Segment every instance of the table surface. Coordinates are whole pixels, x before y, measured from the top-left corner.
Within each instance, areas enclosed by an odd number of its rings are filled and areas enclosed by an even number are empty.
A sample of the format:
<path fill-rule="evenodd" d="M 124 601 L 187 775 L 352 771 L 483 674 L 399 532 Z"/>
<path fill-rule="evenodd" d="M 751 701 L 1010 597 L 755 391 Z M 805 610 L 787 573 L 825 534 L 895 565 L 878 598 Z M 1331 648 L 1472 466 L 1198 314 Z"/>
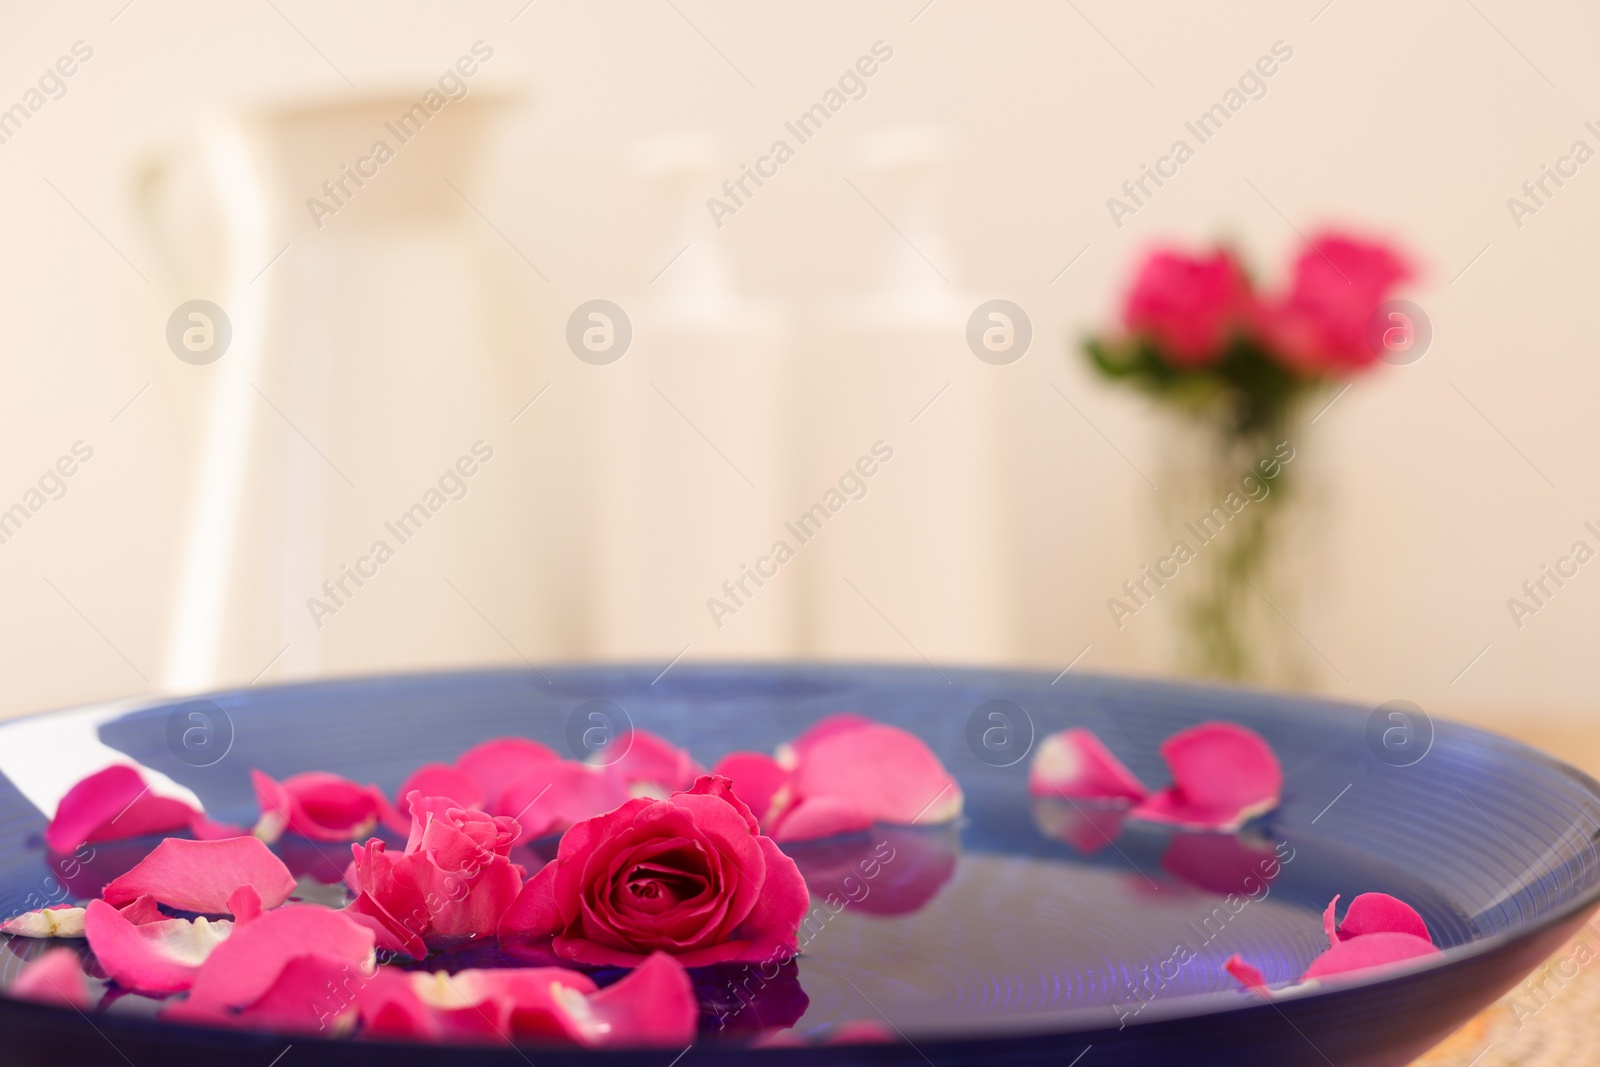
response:
<path fill-rule="evenodd" d="M 1567 944 L 1508 994 L 1418 1061 L 1413 1067 L 1574 1067 L 1600 1061 L 1600 968 L 1589 966 L 1600 958 L 1600 917 L 1595 917 Z M 1496 724 L 1496 730 L 1543 749 L 1600 778 L 1600 730 L 1547 726 L 1509 727 Z"/>

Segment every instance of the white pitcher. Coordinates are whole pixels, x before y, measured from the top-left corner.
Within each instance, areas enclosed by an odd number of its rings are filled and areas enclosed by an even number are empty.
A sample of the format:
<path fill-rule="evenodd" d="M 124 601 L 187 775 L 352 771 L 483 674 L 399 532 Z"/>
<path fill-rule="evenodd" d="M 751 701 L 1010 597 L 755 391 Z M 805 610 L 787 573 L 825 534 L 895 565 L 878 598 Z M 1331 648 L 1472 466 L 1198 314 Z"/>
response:
<path fill-rule="evenodd" d="M 505 563 L 526 551 L 530 508 L 503 453 L 529 372 L 517 367 L 517 339 L 528 334 L 512 311 L 545 283 L 478 208 L 477 167 L 490 122 L 507 98 L 470 88 L 430 112 L 421 92 L 279 108 L 209 120 L 187 144 L 152 164 L 140 181 L 141 204 L 167 268 L 155 287 L 162 317 L 198 298 L 221 308 L 220 323 L 207 311 L 177 314 L 172 376 L 192 399 L 194 475 L 163 684 L 189 691 L 266 672 L 310 673 L 417 662 L 418 650 L 441 660 L 472 653 L 430 633 L 427 620 L 443 612 L 474 612 L 498 630 L 516 632 L 515 605 L 537 591 L 524 583 L 519 598 L 505 588 Z M 388 530 L 478 445 L 473 477 L 448 479 L 447 505 L 404 542 Z M 387 542 L 390 558 L 374 563 L 372 548 Z M 453 500 L 456 479 L 469 487 Z"/>

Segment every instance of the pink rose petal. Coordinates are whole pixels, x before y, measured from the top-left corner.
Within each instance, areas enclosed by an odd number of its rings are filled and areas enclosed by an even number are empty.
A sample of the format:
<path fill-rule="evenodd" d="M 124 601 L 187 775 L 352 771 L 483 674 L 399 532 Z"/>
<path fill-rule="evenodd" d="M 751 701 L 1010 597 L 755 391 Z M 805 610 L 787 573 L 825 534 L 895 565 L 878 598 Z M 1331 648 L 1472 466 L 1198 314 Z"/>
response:
<path fill-rule="evenodd" d="M 108 841 L 186 829 L 196 812 L 194 808 L 182 801 L 155 795 L 136 769 L 126 765 L 115 765 L 84 778 L 71 787 L 59 803 L 55 817 L 45 831 L 46 842 L 53 853 L 62 854 L 71 852 L 86 842 Z"/>
<path fill-rule="evenodd" d="M 1282 786 L 1281 767 L 1269 744 L 1257 733 L 1237 724 L 1218 722 L 1203 724 L 1173 736 L 1163 743 L 1161 750 L 1172 771 L 1175 784 L 1191 802 L 1205 806 L 1238 806 L 1244 809 L 1270 810 L 1263 805 L 1277 802 Z"/>
<path fill-rule="evenodd" d="M 512 906 L 503 913 L 497 928 L 497 937 L 503 943 L 520 939 L 552 936 L 562 930 L 566 922 L 555 896 L 555 886 L 559 859 L 552 861 L 525 881 L 523 889 Z"/>
<path fill-rule="evenodd" d="M 429 928 L 429 913 L 423 893 L 407 867 L 397 868 L 398 858 L 388 853 L 386 844 L 377 838 L 364 845 L 352 845 L 354 860 L 347 875 L 347 883 L 357 896 L 344 910 L 346 915 L 374 932 L 378 949 L 422 959 L 428 954 L 421 934 Z"/>
<path fill-rule="evenodd" d="M 79 955 L 70 948 L 57 947 L 48 950 L 25 966 L 5 992 L 10 997 L 86 1010 L 93 1005 Z"/>
<path fill-rule="evenodd" d="M 1245 961 L 1238 954 L 1234 954 L 1224 964 L 1224 969 L 1245 987 L 1264 995 L 1270 995 L 1267 983 L 1261 971 Z"/>
<path fill-rule="evenodd" d="M 414 992 L 433 1013 L 443 1040 L 509 1043 L 516 1035 L 571 1044 L 580 1040 L 564 1004 L 583 1004 L 583 997 L 595 989 L 594 981 L 577 972 L 518 968 L 497 970 L 466 970 L 447 976 L 437 972 L 431 975 L 412 974 Z"/>
<path fill-rule="evenodd" d="M 1172 771 L 1173 785 L 1133 808 L 1132 817 L 1189 828 L 1232 831 L 1253 817 L 1277 807 L 1282 791 L 1282 770 L 1267 741 L 1252 731 L 1231 723 L 1213 722 L 1195 727 L 1170 737 L 1160 748 Z"/>
<path fill-rule="evenodd" d="M 1332 945 L 1311 962 L 1300 981 L 1307 982 L 1397 965 L 1406 961 L 1438 954 L 1440 950 L 1431 942 L 1421 916 L 1410 906 L 1387 894 L 1371 893 L 1357 896 L 1347 910 L 1345 922 L 1335 928 L 1335 916 L 1339 898 L 1335 896 L 1322 915 L 1324 929 Z M 1259 972 L 1234 955 L 1225 966 L 1239 981 L 1266 994 L 1266 989 Z"/>
<path fill-rule="evenodd" d="M 428 763 L 420 767 L 411 774 L 396 792 L 400 809 L 405 810 L 407 798 L 413 790 L 423 795 L 448 797 L 461 807 L 483 809 L 488 798 L 477 779 L 457 767 L 439 763 Z"/>
<path fill-rule="evenodd" d="M 1030 767 L 1029 790 L 1033 796 L 1108 801 L 1141 801 L 1148 793 L 1139 781 L 1093 733 L 1083 728 L 1072 728 L 1048 736 L 1039 743 Z"/>
<path fill-rule="evenodd" d="M 147 894 L 140 896 L 130 903 L 117 908 L 125 919 L 136 925 L 162 921 L 170 917 L 161 912 L 154 897 Z"/>
<path fill-rule="evenodd" d="M 276 842 L 285 832 L 292 816 L 293 802 L 286 787 L 282 783 L 258 770 L 252 770 L 251 775 L 260 815 L 251 833 L 266 842 Z"/>
<path fill-rule="evenodd" d="M 231 1004 L 191 992 L 189 998 L 169 1003 L 159 1014 L 163 1021 L 222 1027 L 279 1031 L 337 1038 L 349 1030 L 356 1022 L 355 1001 L 366 974 L 359 965 L 329 954 L 308 952 L 289 957 L 270 975 L 259 995 L 241 1004 Z"/>
<path fill-rule="evenodd" d="M 260 916 L 263 910 L 259 894 L 253 886 L 241 885 L 229 897 L 226 902 L 229 913 L 233 915 L 237 923 L 246 923 Z"/>
<path fill-rule="evenodd" d="M 693 783 L 692 787 L 680 791 L 674 796 L 709 796 L 718 798 L 738 816 L 751 834 L 757 835 L 761 833 L 759 822 L 750 808 L 733 790 L 731 780 L 713 775 L 702 775 Z"/>
<path fill-rule="evenodd" d="M 164 840 L 134 868 L 106 886 L 102 897 L 112 905 L 128 904 L 146 893 L 162 904 L 177 910 L 211 914 L 228 914 L 228 900 L 242 885 L 254 888 L 263 907 L 274 908 L 283 903 L 295 887 L 295 880 L 285 866 L 261 841 L 251 836 L 214 841 L 196 841 L 174 838 Z"/>
<path fill-rule="evenodd" d="M 586 976 L 567 971 L 532 968 L 473 972 L 467 976 L 476 986 L 479 995 L 497 1006 L 507 1020 L 506 1031 L 517 1036 L 593 1046 L 605 1042 L 604 1024 L 590 1013 L 587 998 L 596 992 L 598 986 Z"/>
<path fill-rule="evenodd" d="M 548 747 L 528 739 L 515 737 L 503 737 L 489 740 L 471 748 L 457 758 L 453 766 L 474 780 L 481 790 L 488 806 L 480 810 L 496 811 L 501 793 L 545 761 L 560 760 L 560 756 Z M 402 799 L 410 793 L 401 793 Z"/>
<path fill-rule="evenodd" d="M 1420 914 L 1403 901 L 1383 893 L 1366 893 L 1357 896 L 1352 900 L 1334 937 L 1330 937 L 1330 943 L 1376 933 L 1403 933 L 1431 941 L 1431 936 Z M 1338 899 L 1337 895 L 1329 906 L 1330 914 Z"/>
<path fill-rule="evenodd" d="M 380 966 L 370 980 L 362 984 L 356 991 L 356 1000 L 363 1036 L 371 1038 L 402 1038 L 427 1041 L 443 1040 L 438 1009 L 419 997 L 416 986 L 417 980 L 426 976 L 392 967 Z"/>
<path fill-rule="evenodd" d="M 1429 940 L 1406 933 L 1380 932 L 1371 933 L 1341 941 L 1317 957 L 1304 974 L 1302 981 L 1330 978 L 1339 975 L 1391 966 L 1409 960 L 1438 954 L 1439 950 Z"/>
<path fill-rule="evenodd" d="M 649 956 L 624 978 L 587 997 L 587 1014 L 604 1028 L 602 1037 L 593 1043 L 608 1047 L 627 1046 L 686 1046 L 695 1039 L 699 1013 L 698 1002 L 688 975 L 682 964 L 666 953 L 656 952 Z"/>
<path fill-rule="evenodd" d="M 67 905 L 54 905 L 25 912 L 0 924 L 0 933 L 12 936 L 35 938 L 78 938 L 84 936 L 84 908 Z"/>
<path fill-rule="evenodd" d="M 194 920 L 166 918 L 137 926 L 107 902 L 98 899 L 87 906 L 85 924 L 89 943 L 102 970 L 122 987 L 148 994 L 163 994 L 189 989 L 200 967 L 217 945 L 231 933 L 233 924 L 224 920 L 213 923 L 202 917 Z"/>
<path fill-rule="evenodd" d="M 813 840 L 836 835 L 863 831 L 872 827 L 875 821 L 871 813 L 849 800 L 838 797 L 822 796 L 807 799 L 786 810 L 771 829 L 773 839 L 780 842 L 795 842 Z"/>
<path fill-rule="evenodd" d="M 613 810 L 629 799 L 626 787 L 620 779 L 587 764 L 566 760 L 544 762 L 505 790 L 500 800 L 504 813 L 516 819 L 522 828 L 524 838 L 529 840 L 564 831 L 577 822 Z"/>
<path fill-rule="evenodd" d="M 420 937 L 389 917 L 375 912 L 370 895 L 364 894 L 341 910 L 348 918 L 367 929 L 374 935 L 375 950 L 393 956 L 407 956 L 415 960 L 425 959 L 429 951 L 426 944 Z"/>
<path fill-rule="evenodd" d="M 288 965 L 298 957 L 313 956 L 319 965 L 291 978 L 315 978 L 348 973 L 354 980 L 370 974 L 374 965 L 374 940 L 372 932 L 339 911 L 318 905 L 290 904 L 265 913 L 250 922 L 236 925 L 231 935 L 211 952 L 194 979 L 186 1012 L 248 1009 L 274 989 Z M 307 1012 L 314 1021 L 317 1002 L 327 997 L 320 984 L 301 990 Z"/>
<path fill-rule="evenodd" d="M 874 721 L 853 712 L 839 712 L 824 717 L 795 739 L 779 748 L 778 763 L 791 769 L 797 764 L 801 756 L 815 744 L 824 740 L 864 727 L 875 725 Z"/>
<path fill-rule="evenodd" d="M 851 719 L 830 727 L 796 748 L 797 755 L 791 785 L 795 805 L 813 798 L 829 797 L 848 802 L 882 823 L 931 825 L 951 821 L 960 814 L 963 797 L 959 786 L 924 742 L 904 729 L 876 723 L 853 725 Z"/>
<path fill-rule="evenodd" d="M 761 891 L 748 914 L 734 933 L 748 944 L 739 957 L 744 959 L 787 960 L 799 952 L 796 933 L 808 910 L 809 894 L 805 882 L 794 861 L 783 853 L 772 839 L 758 836 L 757 842 L 765 862 L 766 871 Z M 684 965 L 689 966 L 691 961 L 685 958 Z"/>
<path fill-rule="evenodd" d="M 583 973 L 558 967 L 463 970 L 454 974 L 410 972 L 385 967 L 353 991 L 365 1035 L 376 1037 L 403 1037 L 434 1041 L 507 1043 L 514 1037 L 598 1047 L 673 1047 L 693 1040 L 700 1012 L 686 970 L 672 957 L 658 953 L 643 960 L 632 972 L 602 991 Z"/>
<path fill-rule="evenodd" d="M 638 796 L 642 787 L 664 797 L 674 791 L 688 789 L 697 778 L 705 773 L 686 751 L 647 731 L 634 729 L 623 731 L 601 755 L 600 762 Z M 612 753 L 621 753 L 613 759 Z"/>
<path fill-rule="evenodd" d="M 729 779 L 733 784 L 734 790 L 764 823 L 775 798 L 787 784 L 790 774 L 776 759 L 763 753 L 751 752 L 734 752 L 724 757 L 713 769 L 712 773 Z"/>
<path fill-rule="evenodd" d="M 296 1032 L 334 1037 L 340 1036 L 354 1025 L 356 991 L 372 968 L 370 964 L 362 965 L 336 956 L 320 953 L 307 953 L 290 958 L 274 980 L 260 996 L 239 1008 L 229 1021 L 232 1025 L 251 1029 Z"/>
<path fill-rule="evenodd" d="M 294 775 L 280 782 L 258 770 L 251 771 L 261 813 L 256 833 L 266 841 L 274 841 L 285 831 L 319 841 L 347 841 L 366 837 L 383 821 L 394 821 L 393 810 L 382 792 L 372 785 L 361 785 L 334 774 L 313 771 Z"/>

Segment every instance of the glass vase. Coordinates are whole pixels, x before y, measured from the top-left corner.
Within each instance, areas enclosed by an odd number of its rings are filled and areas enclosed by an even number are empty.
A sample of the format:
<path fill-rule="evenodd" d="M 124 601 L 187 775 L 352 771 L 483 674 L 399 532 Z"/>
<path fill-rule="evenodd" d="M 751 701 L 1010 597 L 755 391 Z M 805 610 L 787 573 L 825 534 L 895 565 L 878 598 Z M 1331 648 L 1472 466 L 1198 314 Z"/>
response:
<path fill-rule="evenodd" d="M 1309 680 L 1304 641 L 1295 629 L 1304 559 L 1292 550 L 1303 522 L 1306 467 L 1300 448 L 1306 424 L 1297 412 L 1246 432 L 1190 413 L 1168 421 L 1157 471 L 1156 509 L 1161 554 L 1150 567 L 1164 584 L 1156 592 L 1165 604 L 1170 659 L 1185 673 L 1229 681 L 1303 687 Z M 1141 592 L 1154 586 L 1148 578 L 1139 588 Z"/>

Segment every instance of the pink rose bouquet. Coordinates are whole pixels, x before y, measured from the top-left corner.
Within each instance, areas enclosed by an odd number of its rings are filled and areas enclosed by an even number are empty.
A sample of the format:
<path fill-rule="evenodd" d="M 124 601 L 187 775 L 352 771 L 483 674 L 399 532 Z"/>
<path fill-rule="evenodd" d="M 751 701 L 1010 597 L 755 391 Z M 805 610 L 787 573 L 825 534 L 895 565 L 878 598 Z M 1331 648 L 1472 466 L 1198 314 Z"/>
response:
<path fill-rule="evenodd" d="M 1275 525 L 1311 401 L 1381 361 L 1403 365 L 1421 356 L 1432 333 L 1419 308 L 1391 298 L 1416 272 L 1403 252 L 1381 241 L 1330 231 L 1308 239 L 1280 284 L 1261 286 L 1232 249 L 1155 248 L 1137 266 L 1114 327 L 1083 342 L 1092 365 L 1108 378 L 1133 385 L 1184 414 L 1203 439 L 1178 442 L 1160 476 L 1163 510 L 1177 539 L 1106 602 L 1112 620 L 1119 630 L 1185 568 L 1207 573 L 1183 579 L 1180 611 L 1188 670 L 1233 679 L 1294 681 L 1298 648 L 1271 644 L 1267 624 L 1251 629 L 1265 602 L 1278 600 L 1265 586 L 1285 569 L 1268 566 Z"/>
<path fill-rule="evenodd" d="M 1322 385 L 1370 367 L 1386 354 L 1370 324 L 1397 287 L 1415 275 L 1405 256 L 1387 244 L 1330 231 L 1314 237 L 1294 262 L 1288 284 L 1280 290 L 1259 290 L 1232 250 L 1218 249 L 1198 255 L 1173 247 L 1153 250 L 1140 265 L 1122 303 L 1120 328 L 1108 335 L 1090 338 L 1084 346 L 1093 364 L 1110 378 L 1128 381 L 1222 424 L 1230 433 L 1243 434 L 1284 426 L 1292 410 Z"/>

